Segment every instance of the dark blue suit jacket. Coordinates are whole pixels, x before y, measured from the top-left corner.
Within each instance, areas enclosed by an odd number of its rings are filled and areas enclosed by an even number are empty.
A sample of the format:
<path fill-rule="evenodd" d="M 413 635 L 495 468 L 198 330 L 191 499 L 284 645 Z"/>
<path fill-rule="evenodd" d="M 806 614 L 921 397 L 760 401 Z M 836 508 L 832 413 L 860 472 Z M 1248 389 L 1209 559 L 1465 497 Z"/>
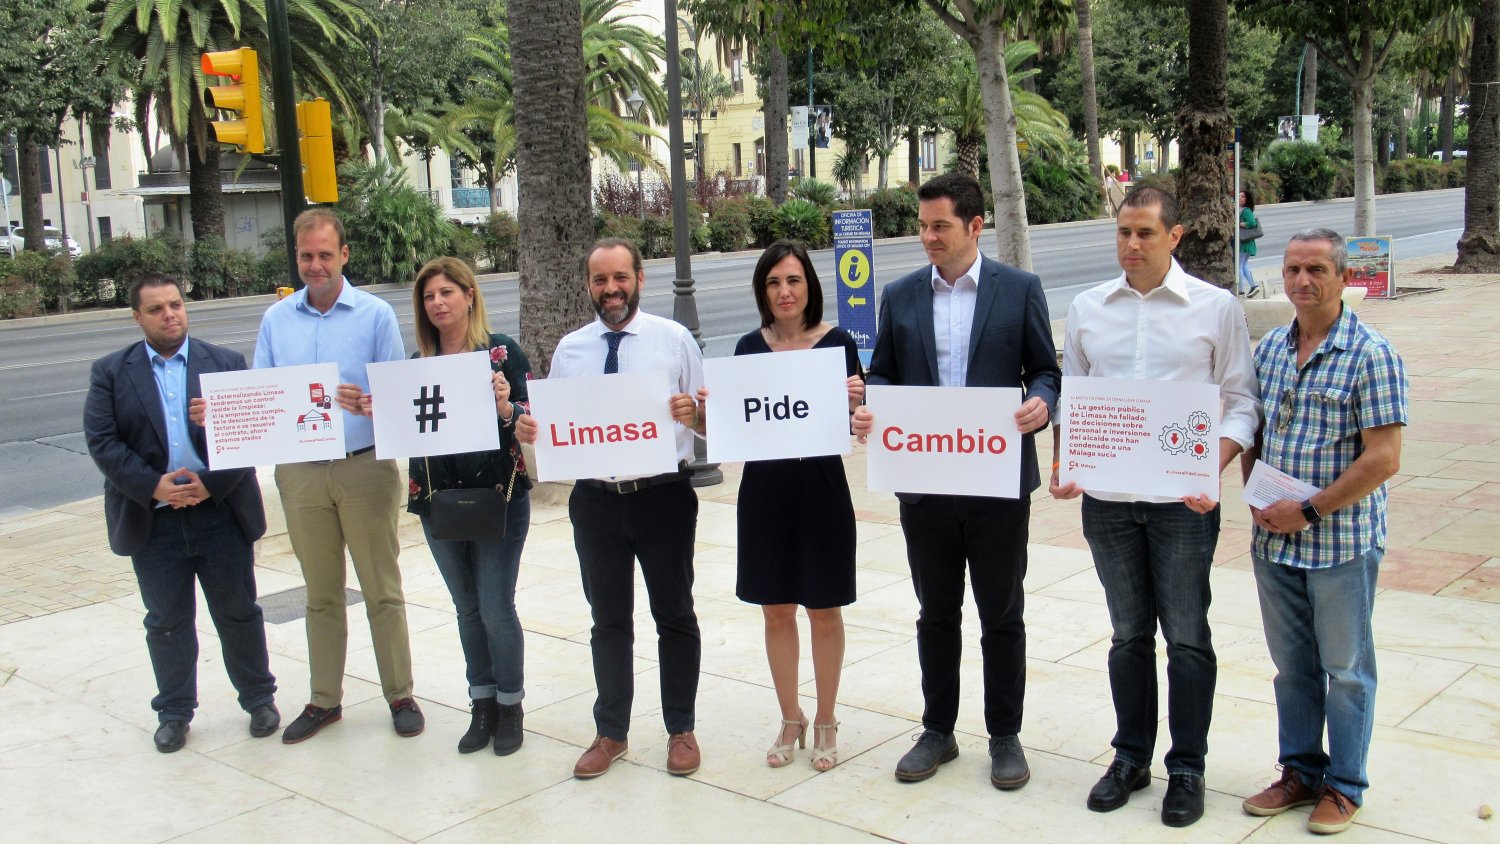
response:
<path fill-rule="evenodd" d="M 984 257 L 970 338 L 966 387 L 1023 387 L 1023 398 L 1040 397 L 1054 413 L 1060 390 L 1061 373 L 1052 336 L 1048 308 L 1039 277 Z M 889 284 L 883 289 L 879 307 L 878 332 L 866 383 L 911 386 L 939 386 L 932 303 L 931 266 L 925 266 Z M 1025 496 L 1041 485 L 1033 434 L 1022 437 L 1021 493 Z M 916 501 L 921 495 L 897 494 L 902 500 Z"/>
<path fill-rule="evenodd" d="M 167 429 L 157 386 L 142 340 L 94 362 L 84 412 L 84 430 L 90 454 L 104 476 L 105 514 L 111 550 L 125 557 L 139 552 L 148 541 L 155 512 L 153 493 L 162 475 L 178 467 L 168 467 Z M 199 476 L 212 498 L 198 507 L 212 503 L 229 508 L 247 541 L 253 542 L 264 534 L 266 527 L 262 498 L 254 468 L 202 472 Z M 238 353 L 194 338 L 189 344 L 187 382 L 189 399 L 201 396 L 200 374 L 247 369 L 245 358 Z M 204 428 L 189 424 L 192 440 L 200 455 L 207 454 Z"/>

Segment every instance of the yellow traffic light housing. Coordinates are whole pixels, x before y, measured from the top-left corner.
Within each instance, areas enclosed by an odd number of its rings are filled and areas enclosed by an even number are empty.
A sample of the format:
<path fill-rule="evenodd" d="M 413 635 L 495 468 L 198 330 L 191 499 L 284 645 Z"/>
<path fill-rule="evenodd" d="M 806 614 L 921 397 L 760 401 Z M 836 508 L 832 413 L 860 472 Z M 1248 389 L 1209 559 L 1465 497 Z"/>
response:
<path fill-rule="evenodd" d="M 300 139 L 300 155 L 303 168 L 303 191 L 308 201 L 315 203 L 337 203 L 339 198 L 332 138 L 331 109 L 327 100 L 320 98 L 310 101 L 300 102 L 295 106 Z"/>
<path fill-rule="evenodd" d="M 262 111 L 258 58 L 255 50 L 245 47 L 233 50 L 204 53 L 201 59 L 202 70 L 207 75 L 231 77 L 237 84 L 220 85 L 206 88 L 204 92 L 204 104 L 210 108 L 233 112 L 240 115 L 239 119 L 209 122 L 209 131 L 217 143 L 234 145 L 239 152 L 262 153 L 266 151 Z"/>

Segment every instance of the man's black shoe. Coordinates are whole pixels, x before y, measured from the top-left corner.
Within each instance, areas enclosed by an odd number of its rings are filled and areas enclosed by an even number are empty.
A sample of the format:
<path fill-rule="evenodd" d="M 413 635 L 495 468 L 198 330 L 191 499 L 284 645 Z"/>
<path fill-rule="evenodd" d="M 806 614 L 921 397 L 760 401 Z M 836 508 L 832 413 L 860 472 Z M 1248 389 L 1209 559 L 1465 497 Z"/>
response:
<path fill-rule="evenodd" d="M 177 720 L 161 722 L 154 735 L 154 743 L 157 750 L 162 753 L 172 753 L 181 749 L 185 746 L 187 734 L 190 728 L 188 722 Z"/>
<path fill-rule="evenodd" d="M 1204 780 L 1202 776 L 1189 774 L 1170 774 L 1167 791 L 1162 804 L 1161 817 L 1163 824 L 1170 827 L 1185 827 L 1194 823 L 1202 817 L 1204 809 Z"/>
<path fill-rule="evenodd" d="M 520 702 L 513 704 L 498 704 L 496 730 L 494 735 L 493 750 L 496 756 L 504 756 L 512 754 L 520 748 L 524 740 L 523 723 L 523 708 Z"/>
<path fill-rule="evenodd" d="M 259 706 L 251 713 L 249 730 L 251 735 L 257 738 L 270 736 L 280 726 L 281 718 L 279 711 L 273 702 Z"/>
<path fill-rule="evenodd" d="M 1013 790 L 1021 788 L 1029 781 L 1030 774 L 1028 765 L 1020 742 L 1017 735 L 990 738 L 989 751 L 992 761 L 991 782 L 995 788 L 1003 790 Z"/>
<path fill-rule="evenodd" d="M 930 778 L 936 771 L 939 765 L 957 759 L 958 749 L 955 736 L 951 733 L 941 733 L 930 729 L 924 731 L 916 740 L 916 745 L 901 758 L 895 772 L 896 779 L 903 782 L 917 782 Z"/>
<path fill-rule="evenodd" d="M 1112 763 L 1105 774 L 1090 791 L 1087 801 L 1087 807 L 1094 812 L 1106 812 L 1113 811 L 1125 805 L 1128 801 L 1131 793 L 1144 789 L 1150 784 L 1151 776 L 1149 767 L 1139 767 L 1116 758 Z"/>
<path fill-rule="evenodd" d="M 398 700 L 390 704 L 394 728 L 397 734 L 403 737 L 411 737 L 422 733 L 425 726 L 425 719 L 413 697 L 406 697 Z"/>
<path fill-rule="evenodd" d="M 295 744 L 309 739 L 325 726 L 341 719 L 342 707 L 337 705 L 327 709 L 308 704 L 302 713 L 283 731 L 282 740 L 284 744 Z"/>

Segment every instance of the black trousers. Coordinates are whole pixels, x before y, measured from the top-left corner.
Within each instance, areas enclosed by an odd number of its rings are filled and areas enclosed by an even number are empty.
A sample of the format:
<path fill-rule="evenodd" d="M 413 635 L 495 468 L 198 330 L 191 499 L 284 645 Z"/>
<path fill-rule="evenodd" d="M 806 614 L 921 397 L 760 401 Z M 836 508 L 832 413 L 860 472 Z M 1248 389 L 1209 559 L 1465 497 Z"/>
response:
<path fill-rule="evenodd" d="M 633 698 L 634 584 L 635 559 L 639 560 L 658 637 L 658 656 L 663 720 L 669 734 L 693 730 L 702 644 L 693 604 L 693 559 L 698 500 L 686 478 L 628 494 L 618 494 L 579 483 L 568 501 L 584 591 L 592 612 L 591 647 L 597 694 L 594 710 L 597 734 L 619 741 L 627 739 Z"/>
<path fill-rule="evenodd" d="M 1024 575 L 1026 571 L 1030 503 L 1028 497 L 1017 500 L 966 496 L 926 495 L 914 503 L 901 503 L 900 512 L 914 588 L 921 608 L 916 631 L 925 703 L 923 727 L 945 733 L 953 732 L 959 709 L 962 617 L 966 563 L 980 617 L 986 728 L 992 738 L 1020 733 L 1025 681 Z"/>

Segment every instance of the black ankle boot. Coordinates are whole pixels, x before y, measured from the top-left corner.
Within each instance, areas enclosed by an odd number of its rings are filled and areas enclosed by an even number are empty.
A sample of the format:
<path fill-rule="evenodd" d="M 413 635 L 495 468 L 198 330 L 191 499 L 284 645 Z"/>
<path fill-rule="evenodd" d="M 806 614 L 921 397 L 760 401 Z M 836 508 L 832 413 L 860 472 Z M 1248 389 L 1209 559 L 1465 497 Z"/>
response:
<path fill-rule="evenodd" d="M 497 702 L 492 698 L 484 700 L 473 700 L 471 706 L 471 723 L 467 731 L 458 743 L 459 753 L 471 753 L 484 747 L 495 733 L 497 720 Z"/>
<path fill-rule="evenodd" d="M 497 723 L 494 733 L 494 753 L 500 756 L 509 755 L 521 747 L 524 736 L 522 727 L 523 709 L 520 703 L 498 705 Z"/>

